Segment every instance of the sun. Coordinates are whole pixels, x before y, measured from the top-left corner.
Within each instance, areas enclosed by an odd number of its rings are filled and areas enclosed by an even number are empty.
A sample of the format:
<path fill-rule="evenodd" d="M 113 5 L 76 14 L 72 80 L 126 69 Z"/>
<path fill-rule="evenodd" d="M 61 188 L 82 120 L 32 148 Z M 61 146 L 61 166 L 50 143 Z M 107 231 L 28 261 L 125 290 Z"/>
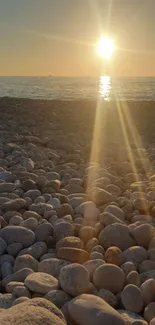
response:
<path fill-rule="evenodd" d="M 106 36 L 102 36 L 100 40 L 98 41 L 97 46 L 97 51 L 98 55 L 104 58 L 109 60 L 113 54 L 114 52 L 114 44 L 113 40 Z"/>

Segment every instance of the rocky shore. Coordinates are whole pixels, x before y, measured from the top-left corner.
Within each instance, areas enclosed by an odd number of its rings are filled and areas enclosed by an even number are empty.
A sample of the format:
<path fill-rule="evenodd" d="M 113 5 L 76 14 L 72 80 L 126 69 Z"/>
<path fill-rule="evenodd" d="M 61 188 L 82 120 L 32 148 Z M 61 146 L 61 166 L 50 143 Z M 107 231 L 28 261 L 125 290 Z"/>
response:
<path fill-rule="evenodd" d="M 50 325 L 142 325 L 155 325 L 155 126 L 155 102 L 126 102 L 111 103 L 88 101 L 69 102 L 65 101 L 50 101 L 7 98 L 0 98 L 0 105 L 0 302 L 0 325 L 39 325 L 43 324 Z"/>

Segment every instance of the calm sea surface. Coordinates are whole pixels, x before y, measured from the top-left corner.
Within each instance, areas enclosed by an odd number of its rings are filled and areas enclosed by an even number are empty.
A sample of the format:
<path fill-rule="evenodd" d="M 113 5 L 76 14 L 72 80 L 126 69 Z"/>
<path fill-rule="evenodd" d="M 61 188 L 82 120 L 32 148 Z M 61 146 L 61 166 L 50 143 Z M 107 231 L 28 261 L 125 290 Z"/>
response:
<path fill-rule="evenodd" d="M 128 100 L 139 101 L 144 100 L 148 101 L 155 100 L 155 77 L 139 78 L 111 78 L 107 76 L 103 76 L 99 78 L 90 78 L 78 77 L 74 78 L 40 77 L 0 77 L 0 97 L 6 96 L 13 97 L 17 97 L 39 99 L 63 99 L 67 100 L 86 99 L 95 99 L 99 96 L 103 97 L 106 100 Z"/>

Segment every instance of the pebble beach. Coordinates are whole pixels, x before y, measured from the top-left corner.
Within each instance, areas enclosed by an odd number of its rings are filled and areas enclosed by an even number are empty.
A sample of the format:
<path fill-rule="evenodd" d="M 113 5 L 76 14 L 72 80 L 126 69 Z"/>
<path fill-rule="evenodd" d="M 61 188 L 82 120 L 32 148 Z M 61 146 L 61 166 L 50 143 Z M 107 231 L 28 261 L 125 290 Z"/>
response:
<path fill-rule="evenodd" d="M 38 100 L 3 97 L 0 101 L 0 325 L 44 325 L 155 325 L 155 126 L 155 102 L 132 102 L 112 102 L 89 100 L 68 101 L 62 100 Z"/>

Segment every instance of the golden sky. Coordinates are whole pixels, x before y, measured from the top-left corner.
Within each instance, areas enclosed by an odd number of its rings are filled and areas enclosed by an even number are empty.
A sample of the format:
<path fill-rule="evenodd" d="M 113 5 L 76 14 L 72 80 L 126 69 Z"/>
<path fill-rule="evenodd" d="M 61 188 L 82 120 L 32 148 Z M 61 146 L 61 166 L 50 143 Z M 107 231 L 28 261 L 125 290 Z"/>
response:
<path fill-rule="evenodd" d="M 43 0 L 6 0 L 0 2 L 0 75 L 16 75 L 39 76 L 51 74 L 53 76 L 94 76 L 98 75 L 103 67 L 103 63 L 97 54 L 95 44 L 102 34 L 107 34 L 114 39 L 116 46 L 116 51 L 110 64 L 104 65 L 104 73 L 109 74 L 109 71 L 116 76 L 150 76 L 155 75 L 155 40 L 154 36 L 155 24 L 155 0 Z"/>

